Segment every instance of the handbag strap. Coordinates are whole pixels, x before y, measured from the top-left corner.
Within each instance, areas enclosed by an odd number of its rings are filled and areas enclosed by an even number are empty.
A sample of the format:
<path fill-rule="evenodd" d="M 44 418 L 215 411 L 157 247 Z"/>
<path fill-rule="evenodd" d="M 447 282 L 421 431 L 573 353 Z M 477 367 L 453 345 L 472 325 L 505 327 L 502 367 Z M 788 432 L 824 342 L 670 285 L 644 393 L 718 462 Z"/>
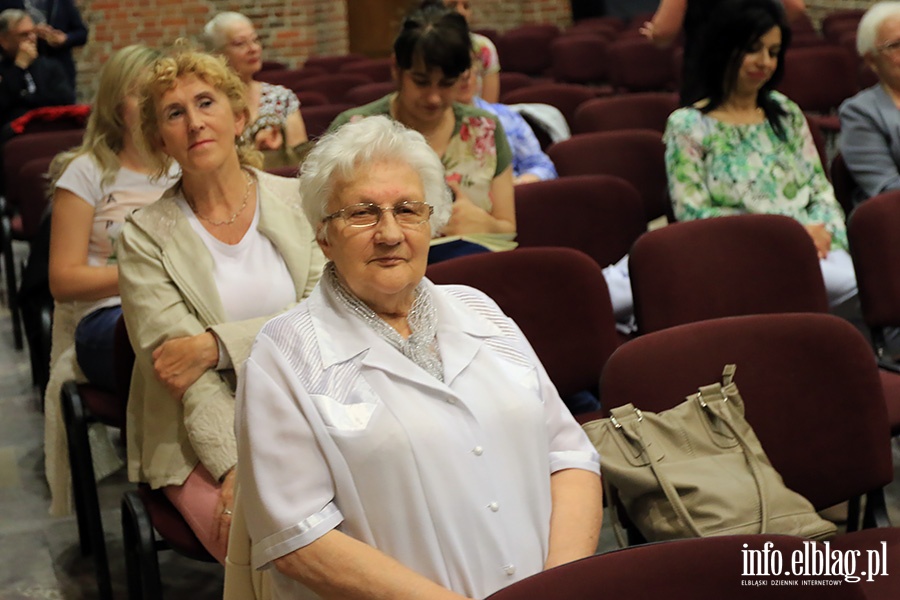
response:
<path fill-rule="evenodd" d="M 760 533 L 766 533 L 768 522 L 768 509 L 764 484 L 758 460 L 743 435 L 738 432 L 731 421 L 731 415 L 722 409 L 723 403 L 728 401 L 719 384 L 701 387 L 699 393 L 690 398 L 699 403 L 703 410 L 717 417 L 725 424 L 739 444 L 749 467 L 757 489 L 760 509 Z M 641 430 L 643 418 L 639 410 L 633 407 L 632 408 L 638 419 L 629 419 L 633 424 L 633 431 L 639 443 L 641 452 L 646 458 L 652 471 L 665 495 L 680 519 L 696 537 L 705 537 L 689 513 L 673 485 L 658 467 L 659 458 L 655 459 L 647 449 L 647 445 L 643 438 Z M 723 375 L 723 382 L 726 386 L 732 382 L 736 365 L 726 365 Z"/>

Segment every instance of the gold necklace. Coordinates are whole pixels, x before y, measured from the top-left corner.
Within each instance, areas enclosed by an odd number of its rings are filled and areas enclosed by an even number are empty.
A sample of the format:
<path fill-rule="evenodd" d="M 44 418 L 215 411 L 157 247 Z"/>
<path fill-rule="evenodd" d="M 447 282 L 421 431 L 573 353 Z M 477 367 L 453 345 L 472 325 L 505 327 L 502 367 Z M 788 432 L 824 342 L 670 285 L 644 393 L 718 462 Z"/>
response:
<path fill-rule="evenodd" d="M 238 210 L 231 215 L 230 219 L 219 221 L 214 221 L 199 213 L 195 207 L 192 200 L 189 200 L 185 197 L 191 209 L 198 218 L 205 221 L 214 226 L 225 226 L 232 225 L 247 206 L 252 182 L 250 174 L 242 170 L 247 181 L 247 184 L 242 204 Z"/>

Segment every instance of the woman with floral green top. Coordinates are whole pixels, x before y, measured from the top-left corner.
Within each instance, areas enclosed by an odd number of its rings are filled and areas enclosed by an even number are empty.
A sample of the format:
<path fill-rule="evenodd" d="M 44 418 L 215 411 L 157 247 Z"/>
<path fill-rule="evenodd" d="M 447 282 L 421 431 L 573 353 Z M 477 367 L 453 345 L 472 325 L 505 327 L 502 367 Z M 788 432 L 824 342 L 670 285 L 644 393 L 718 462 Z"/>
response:
<path fill-rule="evenodd" d="M 705 93 L 703 100 L 670 115 L 665 135 L 668 181 L 677 219 L 686 220 L 751 213 L 781 214 L 794 218 L 806 227 L 817 249 L 831 305 L 838 305 L 856 294 L 856 281 L 847 247 L 844 216 L 825 175 L 803 113 L 795 103 L 774 90 L 782 75 L 785 52 L 791 36 L 782 8 L 771 0 L 730 0 L 720 5 L 710 16 L 709 35 L 703 40 L 698 79 Z"/>

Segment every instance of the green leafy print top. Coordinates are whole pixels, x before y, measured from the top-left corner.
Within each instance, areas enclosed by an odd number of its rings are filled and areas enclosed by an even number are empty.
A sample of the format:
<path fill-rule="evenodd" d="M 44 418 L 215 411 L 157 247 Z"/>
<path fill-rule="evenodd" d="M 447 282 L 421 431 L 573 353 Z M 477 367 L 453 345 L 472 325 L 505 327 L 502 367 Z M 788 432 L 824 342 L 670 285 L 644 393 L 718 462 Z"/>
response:
<path fill-rule="evenodd" d="M 772 97 L 787 111 L 782 120 L 786 135 L 786 140 L 780 140 L 768 121 L 759 124 L 737 125 L 724 123 L 691 107 L 678 109 L 670 115 L 664 137 L 666 148 L 665 157 L 669 189 L 677 220 L 689 220 L 739 214 L 777 214 L 792 217 L 804 225 L 822 223 L 831 234 L 833 249 L 848 249 L 843 211 L 836 200 L 833 189 L 825 174 L 803 113 L 797 105 L 780 93 L 771 91 Z"/>

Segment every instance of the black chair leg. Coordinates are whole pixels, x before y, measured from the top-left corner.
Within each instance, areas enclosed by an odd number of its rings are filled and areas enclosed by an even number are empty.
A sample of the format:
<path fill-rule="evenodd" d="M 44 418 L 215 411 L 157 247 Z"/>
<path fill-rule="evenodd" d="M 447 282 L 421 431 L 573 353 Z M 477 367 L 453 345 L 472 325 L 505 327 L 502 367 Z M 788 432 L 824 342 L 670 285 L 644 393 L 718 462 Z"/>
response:
<path fill-rule="evenodd" d="M 136 491 L 128 491 L 123 496 L 121 513 L 128 585 L 129 600 L 162 600 L 162 588 L 154 529 L 141 499 Z"/>
<path fill-rule="evenodd" d="M 112 600 L 111 582 L 103 527 L 88 435 L 90 420 L 84 408 L 75 382 L 67 381 L 63 386 L 61 397 L 67 437 L 73 493 L 75 501 L 81 551 L 83 555 L 93 555 L 100 600 Z"/>
<path fill-rule="evenodd" d="M 7 215 L 3 215 L 0 219 L 0 239 L 3 245 L 2 252 L 4 256 L 4 268 L 6 276 L 6 283 L 8 302 L 12 320 L 13 332 L 15 349 L 20 350 L 24 348 L 22 327 L 18 304 L 18 290 L 14 255 L 13 257 L 11 222 Z"/>

